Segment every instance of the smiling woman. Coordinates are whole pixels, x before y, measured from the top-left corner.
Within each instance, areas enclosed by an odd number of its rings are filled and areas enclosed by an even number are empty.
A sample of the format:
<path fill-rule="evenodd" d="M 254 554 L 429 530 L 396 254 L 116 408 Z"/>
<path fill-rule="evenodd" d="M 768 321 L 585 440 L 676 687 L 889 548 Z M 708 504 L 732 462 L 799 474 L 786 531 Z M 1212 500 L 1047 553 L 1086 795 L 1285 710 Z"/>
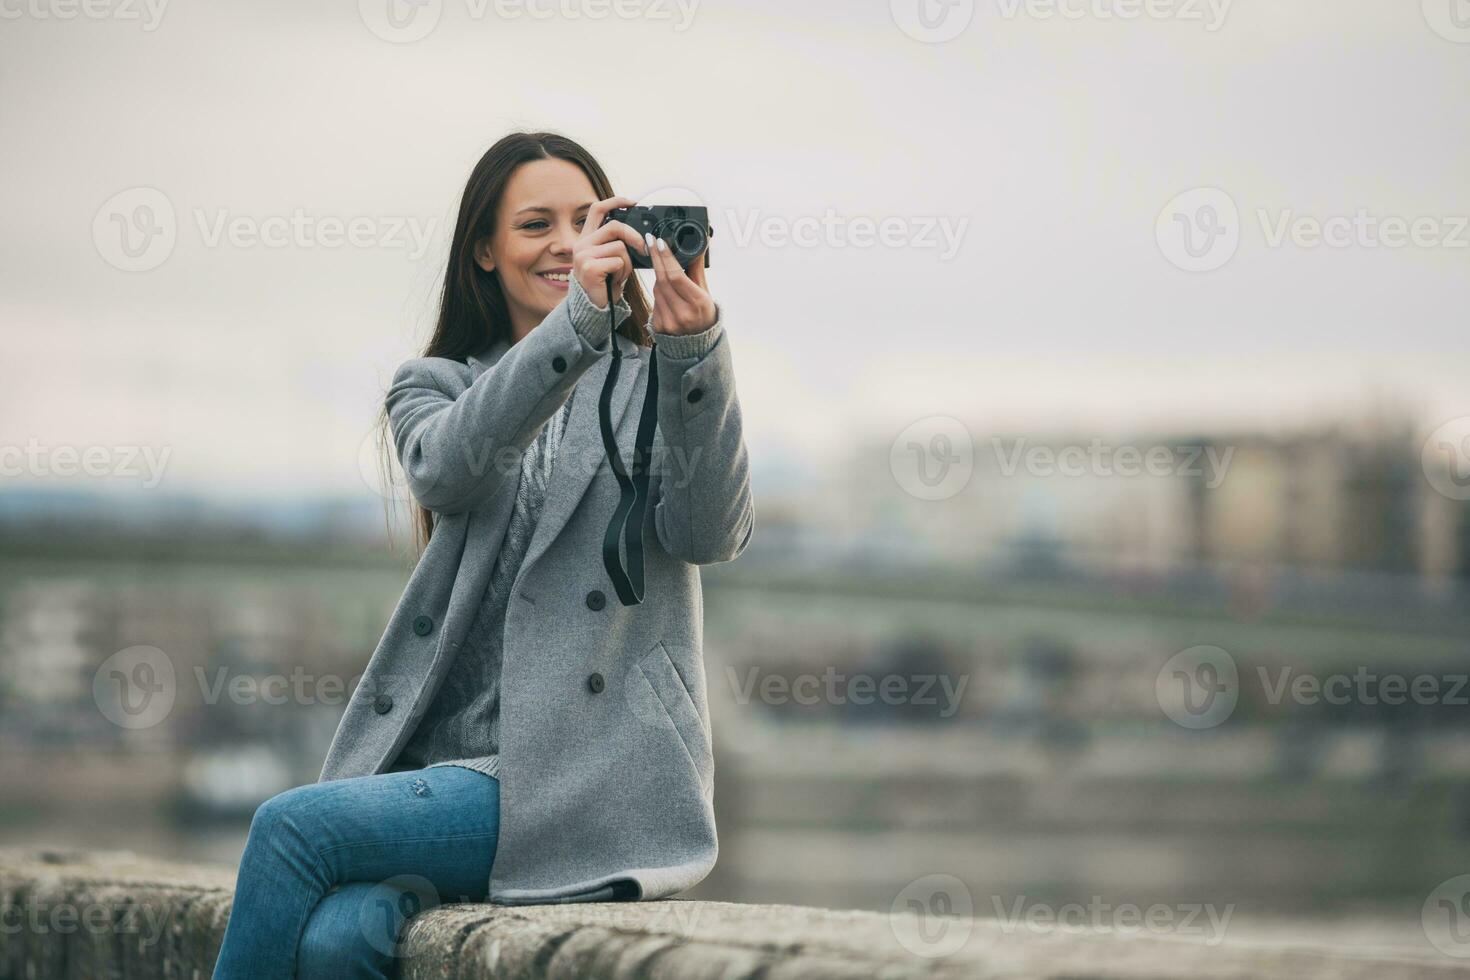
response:
<path fill-rule="evenodd" d="M 387 429 L 418 509 L 425 550 L 338 727 L 318 781 L 266 800 L 253 820 L 215 978 L 390 976 L 402 917 L 441 900 L 525 904 L 662 898 L 699 883 L 714 865 L 713 750 L 704 665 L 700 565 L 733 560 L 749 545 L 754 523 L 748 461 L 728 339 L 699 254 L 685 270 L 666 244 L 607 216 L 637 202 L 614 196 L 601 169 L 584 149 L 563 137 L 542 133 L 509 135 L 489 150 L 470 176 L 459 213 L 435 331 L 423 355 L 401 365 L 385 397 Z M 639 413 L 627 409 L 654 393 L 658 411 L 643 528 L 644 602 L 610 602 L 599 548 L 623 491 L 610 467 L 582 465 L 608 450 L 627 460 L 638 437 Z M 648 257 L 656 279 L 652 312 L 638 287 L 630 249 Z M 699 466 L 668 475 L 660 467 L 672 460 L 699 460 Z M 382 908 L 401 910 L 383 931 Z"/>

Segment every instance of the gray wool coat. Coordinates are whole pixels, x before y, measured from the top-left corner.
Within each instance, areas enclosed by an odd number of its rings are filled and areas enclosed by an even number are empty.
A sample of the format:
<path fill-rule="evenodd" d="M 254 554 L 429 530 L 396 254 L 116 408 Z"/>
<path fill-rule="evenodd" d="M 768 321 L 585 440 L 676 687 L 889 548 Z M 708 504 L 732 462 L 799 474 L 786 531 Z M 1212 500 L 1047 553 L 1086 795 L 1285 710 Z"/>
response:
<path fill-rule="evenodd" d="M 390 426 L 410 491 L 435 517 L 434 530 L 340 723 L 319 781 L 387 772 L 431 702 L 480 604 L 511 515 L 521 454 L 569 396 L 573 404 L 540 519 L 512 590 L 506 615 L 500 734 L 500 834 L 487 900 L 502 904 L 589 900 L 605 885 L 632 882 L 643 900 L 666 897 L 697 884 L 716 863 L 717 842 L 712 803 L 713 756 L 702 646 L 703 610 L 699 565 L 734 560 L 752 538 L 754 514 L 732 358 L 722 321 L 700 336 L 655 336 L 657 354 L 609 331 L 607 319 L 574 283 L 568 297 L 524 339 L 466 359 L 416 358 L 398 368 L 387 395 Z M 603 451 L 597 402 L 611 362 L 611 341 L 625 351 L 610 411 L 625 467 L 629 468 L 651 355 L 659 358 L 658 430 L 653 450 L 644 543 L 646 590 L 642 604 L 623 607 L 602 564 L 601 541 L 621 494 Z"/>

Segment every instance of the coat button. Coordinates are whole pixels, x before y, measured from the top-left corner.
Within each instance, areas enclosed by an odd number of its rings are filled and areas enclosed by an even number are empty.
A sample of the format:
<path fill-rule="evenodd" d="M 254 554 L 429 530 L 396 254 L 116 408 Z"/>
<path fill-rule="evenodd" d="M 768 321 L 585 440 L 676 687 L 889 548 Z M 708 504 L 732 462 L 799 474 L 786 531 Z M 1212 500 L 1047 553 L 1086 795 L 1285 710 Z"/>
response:
<path fill-rule="evenodd" d="M 595 611 L 603 609 L 606 602 L 605 594 L 599 590 L 593 590 L 586 595 L 586 603 L 589 608 Z"/>
<path fill-rule="evenodd" d="M 699 402 L 703 396 L 702 388 L 691 388 L 686 397 L 688 402 L 692 404 Z"/>
<path fill-rule="evenodd" d="M 413 622 L 413 629 L 416 634 L 420 636 L 427 636 L 432 632 L 433 626 L 433 622 L 432 618 L 426 615 L 419 615 Z"/>
<path fill-rule="evenodd" d="M 381 715 L 388 713 L 392 709 L 394 702 L 390 694 L 378 694 L 374 700 L 373 705 L 375 712 Z"/>
<path fill-rule="evenodd" d="M 565 359 L 559 355 L 552 359 L 552 368 L 558 373 L 563 373 L 566 369 L 567 365 Z"/>
<path fill-rule="evenodd" d="M 598 672 L 593 672 L 588 679 L 588 686 L 593 693 L 601 693 L 605 687 L 605 681 L 603 675 Z"/>

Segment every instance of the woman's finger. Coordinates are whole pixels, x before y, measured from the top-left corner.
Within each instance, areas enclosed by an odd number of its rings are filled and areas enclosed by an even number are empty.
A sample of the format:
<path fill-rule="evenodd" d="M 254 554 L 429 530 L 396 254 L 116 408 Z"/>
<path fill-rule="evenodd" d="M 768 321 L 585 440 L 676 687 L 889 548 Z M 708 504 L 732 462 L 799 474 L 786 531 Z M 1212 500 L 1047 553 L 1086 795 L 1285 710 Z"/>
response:
<path fill-rule="evenodd" d="M 599 263 L 601 268 L 605 270 L 599 274 L 604 276 L 610 274 L 614 276 L 615 283 L 620 290 L 632 274 L 633 267 L 626 250 L 621 242 L 614 242 L 601 247 L 601 251 L 588 255 L 588 261 Z"/>
<path fill-rule="evenodd" d="M 666 277 L 670 286 L 679 297 L 696 307 L 702 306 L 707 296 L 699 285 L 689 278 L 682 267 L 674 257 L 672 251 L 668 249 L 666 243 L 656 242 L 655 253 L 666 258 Z"/>
<path fill-rule="evenodd" d="M 671 296 L 682 305 L 688 303 L 697 301 L 697 291 L 680 266 L 672 251 L 660 240 L 654 239 L 650 254 L 660 278 L 665 284 Z"/>
<path fill-rule="evenodd" d="M 600 277 L 611 271 L 620 281 L 626 278 L 631 267 L 624 252 L 615 252 L 610 250 L 599 254 L 586 252 L 580 253 L 574 258 L 573 267 L 574 274 L 587 288 L 600 282 Z M 617 243 L 616 248 L 621 249 L 621 245 Z"/>
<path fill-rule="evenodd" d="M 664 309 L 669 316 L 670 324 L 681 322 L 685 313 L 685 302 L 672 287 L 672 276 L 677 271 L 677 264 L 670 253 L 666 250 L 660 251 L 657 247 L 656 240 L 648 236 L 650 261 L 655 273 L 656 280 L 654 290 L 656 304 Z"/>
<path fill-rule="evenodd" d="M 650 251 L 650 262 L 655 272 L 656 280 L 651 291 L 653 302 L 653 314 L 655 325 L 660 332 L 668 334 L 677 333 L 677 325 L 673 317 L 670 307 L 671 299 L 669 295 L 665 281 L 659 277 L 659 267 L 656 252 Z"/>
<path fill-rule="evenodd" d="M 656 283 L 664 280 L 667 275 L 664 258 L 658 251 L 656 247 L 656 241 L 650 232 L 644 234 L 645 252 L 648 256 L 655 275 Z"/>
<path fill-rule="evenodd" d="M 584 237 L 590 232 L 594 232 L 604 226 L 604 222 L 608 214 L 613 210 L 637 206 L 635 201 L 629 197 L 615 196 L 594 203 L 590 207 L 583 226 L 583 233 Z"/>
<path fill-rule="evenodd" d="M 614 255 L 589 258 L 584 265 L 585 271 L 585 276 L 582 280 L 585 288 L 588 279 L 595 283 L 603 283 L 604 279 L 609 275 L 613 276 L 616 285 L 621 286 L 627 279 L 630 274 L 630 264 L 624 256 Z"/>
<path fill-rule="evenodd" d="M 645 234 L 645 244 L 651 267 L 655 275 L 655 282 L 652 290 L 656 310 L 663 310 L 665 326 L 670 328 L 674 325 L 669 308 L 672 299 L 667 287 L 666 259 L 657 250 L 655 240 L 651 234 Z"/>
<path fill-rule="evenodd" d="M 630 226 L 620 221 L 611 221 L 601 227 L 589 230 L 584 225 L 584 234 L 579 244 L 586 246 L 599 245 L 607 242 L 620 241 L 630 247 L 646 252 L 647 246 L 643 238 Z"/>
<path fill-rule="evenodd" d="M 584 247 L 583 253 L 590 259 L 598 259 L 612 257 L 628 258 L 628 250 L 623 241 L 615 240 L 599 245 Z"/>
<path fill-rule="evenodd" d="M 666 280 L 655 285 L 654 292 L 655 302 L 674 318 L 682 313 L 685 305 L 684 301 L 674 293 Z"/>
<path fill-rule="evenodd" d="M 706 271 L 704 253 L 701 253 L 691 266 L 688 275 L 692 282 L 708 293 L 707 275 Z"/>
<path fill-rule="evenodd" d="M 651 296 L 653 303 L 653 316 L 655 324 L 660 331 L 666 333 L 678 333 L 678 324 L 671 307 L 671 302 L 664 286 L 656 284 L 651 291 Z"/>

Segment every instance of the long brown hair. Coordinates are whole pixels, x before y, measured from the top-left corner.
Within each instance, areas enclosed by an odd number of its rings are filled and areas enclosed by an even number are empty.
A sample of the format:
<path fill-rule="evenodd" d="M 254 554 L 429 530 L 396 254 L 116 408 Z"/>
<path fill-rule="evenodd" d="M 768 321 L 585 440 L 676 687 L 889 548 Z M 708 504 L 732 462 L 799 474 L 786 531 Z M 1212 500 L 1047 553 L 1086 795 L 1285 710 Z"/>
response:
<path fill-rule="evenodd" d="M 522 164 L 541 159 L 561 159 L 575 164 L 586 174 L 599 200 L 613 196 L 612 186 L 601 166 L 583 146 L 563 136 L 546 132 L 520 132 L 508 134 L 489 148 L 472 170 L 462 196 L 443 283 L 436 326 L 421 356 L 462 360 L 502 340 L 514 343 L 509 311 L 498 273 L 481 270 L 473 255 L 476 243 L 492 235 L 501 198 L 514 171 Z M 637 276 L 631 276 L 623 290 L 633 315 L 618 328 L 619 333 L 643 347 L 652 342 L 646 330 L 650 310 Z M 383 487 L 393 487 L 393 464 L 396 452 L 385 406 L 380 414 L 378 430 Z M 411 502 L 414 556 L 425 548 L 434 528 L 434 515 L 416 501 Z"/>

